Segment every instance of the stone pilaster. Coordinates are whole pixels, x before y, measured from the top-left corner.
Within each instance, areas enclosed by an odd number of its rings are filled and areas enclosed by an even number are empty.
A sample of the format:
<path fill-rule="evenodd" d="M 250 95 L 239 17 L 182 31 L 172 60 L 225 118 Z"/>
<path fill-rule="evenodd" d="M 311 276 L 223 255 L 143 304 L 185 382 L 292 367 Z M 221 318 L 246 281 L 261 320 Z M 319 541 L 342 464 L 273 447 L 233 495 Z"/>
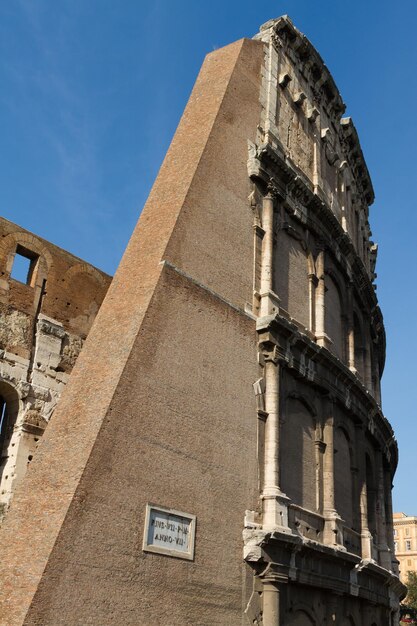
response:
<path fill-rule="evenodd" d="M 279 458 L 280 406 L 280 382 L 281 368 L 278 361 L 276 347 L 272 345 L 264 352 L 265 368 L 265 411 L 267 415 L 265 426 L 264 461 L 264 483 L 262 495 L 263 507 L 263 529 L 272 530 L 278 528 L 288 528 L 288 514 L 287 507 L 289 499 L 282 492 L 280 488 Z"/>
<path fill-rule="evenodd" d="M 366 477 L 365 457 L 363 453 L 359 453 L 357 458 L 360 495 L 359 504 L 360 502 L 360 523 L 362 559 L 368 560 L 372 560 L 373 556 L 372 551 L 372 536 L 369 529 L 368 522 L 367 488 Z M 356 428 L 356 447 L 358 451 L 363 450 L 363 441 L 364 437 L 363 428 L 359 424 Z"/>
<path fill-rule="evenodd" d="M 323 476 L 324 505 L 323 510 L 323 515 L 325 520 L 324 531 L 324 543 L 328 545 L 342 547 L 343 541 L 341 526 L 341 519 L 336 511 L 335 502 L 334 469 L 334 426 L 333 403 L 330 398 L 326 403 L 327 407 L 327 416 L 324 428 L 324 440 L 325 446 Z"/>
<path fill-rule="evenodd" d="M 330 340 L 326 333 L 325 324 L 325 293 L 326 289 L 325 284 L 325 251 L 321 250 L 318 255 L 316 263 L 318 283 L 316 291 L 316 327 L 315 332 L 317 343 L 322 346 L 329 348 L 330 344 Z"/>
<path fill-rule="evenodd" d="M 280 590 L 277 582 L 268 578 L 263 581 L 263 622 L 262 620 L 263 626 L 277 626 L 281 624 L 280 609 Z"/>
<path fill-rule="evenodd" d="M 356 373 L 355 354 L 354 326 L 353 303 L 353 285 L 349 284 L 347 295 L 348 304 L 347 319 L 347 326 L 348 348 L 348 367 L 352 372 Z"/>
<path fill-rule="evenodd" d="M 392 564 L 391 554 L 387 538 L 387 525 L 385 505 L 385 501 L 386 497 L 385 488 L 384 473 L 382 453 L 378 452 L 376 456 L 377 460 L 376 470 L 377 472 L 377 483 L 378 487 L 377 492 L 377 510 L 378 540 L 379 564 L 390 572 Z"/>
<path fill-rule="evenodd" d="M 260 315 L 261 317 L 273 314 L 278 312 L 279 300 L 278 296 L 273 291 L 273 277 L 274 255 L 274 205 L 276 194 L 272 186 L 264 197 L 262 205 L 262 227 L 264 231 L 264 235 L 262 243 L 261 270 L 260 285 Z"/>

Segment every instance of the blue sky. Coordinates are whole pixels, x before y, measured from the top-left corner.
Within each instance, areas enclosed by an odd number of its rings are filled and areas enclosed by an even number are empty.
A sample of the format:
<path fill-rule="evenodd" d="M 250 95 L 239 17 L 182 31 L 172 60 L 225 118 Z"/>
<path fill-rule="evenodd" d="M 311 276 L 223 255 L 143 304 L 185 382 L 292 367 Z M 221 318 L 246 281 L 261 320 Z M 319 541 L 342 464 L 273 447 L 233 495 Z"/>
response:
<path fill-rule="evenodd" d="M 386 0 L 352 0 L 348 4 L 331 0 L 290 0 L 283 2 L 172 0 L 6 0 L 0 3 L 0 214 L 113 274 L 174 132 L 205 54 L 244 36 L 251 37 L 266 20 L 287 13 L 317 47 L 333 75 L 357 127 L 377 195 L 370 214 L 374 239 L 379 243 L 378 294 L 385 319 L 388 341 L 387 364 L 383 380 L 383 409 L 395 428 L 400 448 L 400 464 L 395 481 L 394 507 L 417 516 L 417 387 L 415 358 L 417 351 L 416 239 L 417 221 L 415 185 L 417 177 L 417 118 L 414 105 L 417 99 L 417 6 L 414 0 L 402 0 L 394 5 Z"/>

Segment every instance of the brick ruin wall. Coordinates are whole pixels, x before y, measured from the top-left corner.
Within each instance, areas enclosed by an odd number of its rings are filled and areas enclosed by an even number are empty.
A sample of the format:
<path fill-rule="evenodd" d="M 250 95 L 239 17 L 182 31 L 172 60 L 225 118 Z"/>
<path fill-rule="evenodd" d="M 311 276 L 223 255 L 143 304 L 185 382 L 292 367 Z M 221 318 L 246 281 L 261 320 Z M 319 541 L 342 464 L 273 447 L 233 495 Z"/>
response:
<path fill-rule="evenodd" d="M 13 492 L 23 476 L 66 383 L 101 304 L 111 280 L 109 276 L 69 253 L 0 217 L 0 453 L 0 517 L 6 511 Z M 20 264 L 23 269 L 18 273 Z"/>

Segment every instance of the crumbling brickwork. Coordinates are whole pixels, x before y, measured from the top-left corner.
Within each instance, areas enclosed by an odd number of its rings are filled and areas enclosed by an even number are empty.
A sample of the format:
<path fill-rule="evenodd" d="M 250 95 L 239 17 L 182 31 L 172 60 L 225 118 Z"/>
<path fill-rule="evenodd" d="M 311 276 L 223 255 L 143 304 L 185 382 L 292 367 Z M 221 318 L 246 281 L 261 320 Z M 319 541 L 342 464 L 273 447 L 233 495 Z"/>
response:
<path fill-rule="evenodd" d="M 0 219 L 0 399 L 1 416 L 0 437 L 0 513 L 4 514 L 14 490 L 23 477 L 66 383 L 109 285 L 110 277 L 81 260 L 4 219 Z M 20 262 L 22 266 L 19 275 L 17 267 Z"/>

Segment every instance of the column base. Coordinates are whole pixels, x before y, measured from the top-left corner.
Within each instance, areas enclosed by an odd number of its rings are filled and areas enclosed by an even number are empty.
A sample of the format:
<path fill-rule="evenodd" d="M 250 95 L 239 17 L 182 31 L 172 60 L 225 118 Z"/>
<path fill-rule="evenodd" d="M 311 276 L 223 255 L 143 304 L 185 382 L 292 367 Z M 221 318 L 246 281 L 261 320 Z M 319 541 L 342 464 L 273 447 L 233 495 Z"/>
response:
<path fill-rule="evenodd" d="M 282 532 L 291 533 L 291 530 L 288 525 L 288 506 L 291 501 L 286 495 L 277 489 L 275 490 L 269 490 L 264 492 L 261 497 L 263 504 L 263 514 L 262 527 L 264 531 L 270 531 L 279 530 Z"/>
<path fill-rule="evenodd" d="M 260 301 L 259 314 L 260 318 L 261 317 L 279 314 L 280 302 L 280 298 L 276 293 L 271 290 L 259 294 Z"/>
<path fill-rule="evenodd" d="M 316 341 L 319 346 L 324 347 L 330 350 L 333 343 L 329 336 L 327 334 L 323 333 L 323 334 L 316 335 Z"/>
<path fill-rule="evenodd" d="M 343 521 L 342 519 L 335 510 L 329 510 L 324 513 L 324 520 L 325 518 L 323 537 L 325 544 L 333 547 L 343 551 L 347 551 L 344 545 L 343 538 Z"/>
<path fill-rule="evenodd" d="M 391 552 L 387 544 L 382 544 L 378 546 L 379 559 L 379 563 L 381 566 L 389 571 L 392 571 L 392 557 Z"/>
<path fill-rule="evenodd" d="M 363 560 L 367 560 L 375 562 L 373 546 L 373 540 L 372 535 L 369 530 L 364 530 L 361 535 L 362 557 Z"/>

